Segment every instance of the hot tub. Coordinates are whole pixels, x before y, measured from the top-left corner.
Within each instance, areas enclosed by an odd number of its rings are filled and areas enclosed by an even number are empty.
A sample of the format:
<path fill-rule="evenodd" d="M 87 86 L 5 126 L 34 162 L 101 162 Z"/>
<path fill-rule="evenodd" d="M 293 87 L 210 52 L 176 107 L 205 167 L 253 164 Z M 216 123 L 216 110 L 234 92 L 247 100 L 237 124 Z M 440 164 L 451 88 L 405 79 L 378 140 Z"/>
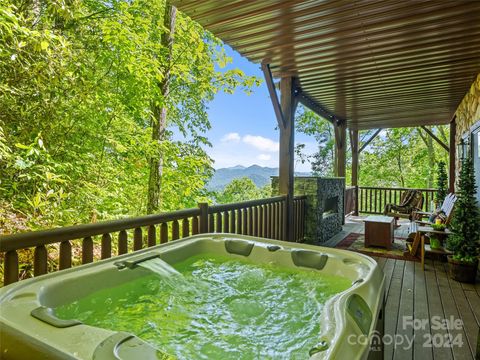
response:
<path fill-rule="evenodd" d="M 336 249 L 229 234 L 204 234 L 194 236 L 99 262 L 19 282 L 0 289 L 0 346 L 2 359 L 196 359 L 365 359 L 373 355 L 382 356 L 381 345 L 371 348 L 371 340 L 383 334 L 384 274 L 374 260 L 360 254 Z"/>

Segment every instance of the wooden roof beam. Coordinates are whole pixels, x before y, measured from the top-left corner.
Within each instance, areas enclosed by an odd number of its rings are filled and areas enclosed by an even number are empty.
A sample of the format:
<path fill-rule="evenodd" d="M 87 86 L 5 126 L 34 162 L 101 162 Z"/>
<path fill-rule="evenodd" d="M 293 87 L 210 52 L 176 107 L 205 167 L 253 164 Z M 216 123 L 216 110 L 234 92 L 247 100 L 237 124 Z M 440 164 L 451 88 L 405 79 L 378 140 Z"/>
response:
<path fill-rule="evenodd" d="M 275 113 L 279 127 L 286 128 L 286 122 L 281 107 L 275 87 L 272 74 L 270 69 L 270 65 L 264 60 L 261 65 L 261 68 L 263 72 L 269 93 Z"/>
<path fill-rule="evenodd" d="M 303 105 L 307 107 L 321 117 L 327 120 L 333 124 L 340 124 L 345 122 L 345 119 L 338 116 L 328 110 L 317 102 L 311 98 L 304 94 L 301 88 L 296 88 L 296 96 L 299 102 Z"/>
<path fill-rule="evenodd" d="M 429 129 L 426 126 L 422 125 L 421 128 L 429 135 L 442 147 L 448 152 L 450 152 L 449 146 L 448 146 L 441 140 Z"/>
<path fill-rule="evenodd" d="M 358 151 L 360 154 L 373 140 L 382 130 L 382 128 L 379 128 L 361 147 Z"/>

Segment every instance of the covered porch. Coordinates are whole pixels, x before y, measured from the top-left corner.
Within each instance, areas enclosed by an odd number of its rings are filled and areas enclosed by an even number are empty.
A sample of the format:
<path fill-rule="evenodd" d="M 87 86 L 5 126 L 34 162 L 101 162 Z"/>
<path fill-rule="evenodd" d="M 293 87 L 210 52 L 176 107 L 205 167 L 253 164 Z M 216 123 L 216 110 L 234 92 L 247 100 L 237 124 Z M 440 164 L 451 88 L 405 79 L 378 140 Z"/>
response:
<path fill-rule="evenodd" d="M 368 187 L 358 183 L 359 155 L 384 128 L 420 126 L 449 153 L 449 189 L 454 192 L 458 164 L 457 147 L 469 126 L 456 116 L 460 103 L 480 72 L 480 3 L 473 1 L 448 2 L 432 1 L 415 3 L 392 1 L 358 3 L 331 1 L 188 1 L 176 0 L 172 3 L 245 56 L 262 67 L 280 132 L 278 196 L 234 204 L 209 205 L 201 202 L 197 208 L 133 218 L 0 237 L 5 285 L 21 280 L 29 270 L 36 276 L 108 258 L 201 233 L 233 233 L 296 242 L 304 241 L 307 198 L 302 194 L 294 194 L 295 111 L 299 102 L 332 123 L 335 129 L 335 175 L 344 178 L 346 174 L 347 146 L 350 142 L 352 157 L 351 186 L 346 189 L 343 215 L 380 214 L 387 202 L 397 202 L 405 189 Z M 429 259 L 424 272 L 418 262 L 378 257 L 377 261 L 386 275 L 385 314 L 385 333 L 393 338 L 397 333 L 413 341 L 410 347 L 385 343 L 385 358 L 473 359 L 477 351 L 477 338 L 480 321 L 480 285 L 463 285 L 448 278 L 443 262 Z M 417 329 L 405 323 L 406 319 L 431 319 L 461 319 L 461 328 L 439 330 L 430 323 Z M 428 131 L 427 125 L 449 125 L 451 142 L 445 144 Z M 31 264 L 20 265 L 18 253 L 26 249 L 31 252 Z M 435 189 L 421 189 L 426 199 L 423 210 L 427 210 Z M 360 144 L 359 131 L 377 129 L 369 139 Z M 363 224 L 350 225 L 361 233 Z M 322 245 L 336 246 L 333 241 Z"/>

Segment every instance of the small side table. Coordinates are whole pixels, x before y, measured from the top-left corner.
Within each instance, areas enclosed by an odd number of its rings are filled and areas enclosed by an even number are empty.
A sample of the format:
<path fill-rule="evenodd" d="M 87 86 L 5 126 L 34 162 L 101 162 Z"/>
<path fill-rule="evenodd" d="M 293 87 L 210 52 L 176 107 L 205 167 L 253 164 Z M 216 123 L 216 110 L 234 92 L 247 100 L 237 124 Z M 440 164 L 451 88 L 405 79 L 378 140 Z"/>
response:
<path fill-rule="evenodd" d="M 392 247 L 392 244 L 394 240 L 394 229 L 395 221 L 394 217 L 384 216 L 369 216 L 364 220 L 365 226 L 365 247 L 374 246 L 381 246 L 387 248 L 389 251 Z"/>
<path fill-rule="evenodd" d="M 453 253 L 443 247 L 438 249 L 432 249 L 429 244 L 425 244 L 425 235 L 428 233 L 442 234 L 446 236 L 452 233 L 448 228 L 443 231 L 438 231 L 429 226 L 418 226 L 417 231 L 414 242 L 411 247 L 415 246 L 416 241 L 418 247 L 418 240 L 420 240 L 420 246 L 421 266 L 424 271 L 424 259 L 426 253 L 433 253 L 443 255 L 449 255 Z M 416 247 L 415 252 L 416 254 Z"/>

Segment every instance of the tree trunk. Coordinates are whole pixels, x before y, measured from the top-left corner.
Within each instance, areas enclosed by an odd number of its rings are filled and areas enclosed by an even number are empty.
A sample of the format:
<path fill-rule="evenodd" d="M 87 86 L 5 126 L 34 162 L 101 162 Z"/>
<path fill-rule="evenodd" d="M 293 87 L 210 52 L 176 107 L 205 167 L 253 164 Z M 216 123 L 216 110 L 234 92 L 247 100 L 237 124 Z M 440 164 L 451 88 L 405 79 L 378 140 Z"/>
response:
<path fill-rule="evenodd" d="M 405 180 L 403 174 L 403 167 L 401 155 L 401 151 L 398 151 L 396 161 L 397 159 L 397 165 L 399 170 L 399 174 L 401 183 L 401 187 L 405 187 Z"/>
<path fill-rule="evenodd" d="M 426 146 L 428 151 L 429 167 L 429 171 L 427 179 L 427 187 L 429 188 L 433 188 L 434 186 L 434 176 L 436 164 L 436 160 L 434 146 L 432 137 L 428 134 L 424 134 L 421 129 L 417 129 L 419 134 Z"/>
<path fill-rule="evenodd" d="M 169 92 L 170 70 L 170 65 L 172 57 L 172 50 L 173 46 L 176 16 L 176 8 L 168 4 L 165 6 L 164 25 L 169 31 L 162 34 L 161 41 L 161 46 L 168 49 L 166 63 L 167 65 L 163 80 L 158 83 L 162 101 L 151 101 L 152 121 L 152 140 L 157 143 L 158 148 L 156 154 L 150 158 L 150 172 L 148 188 L 147 214 L 159 212 L 161 205 L 161 190 L 164 160 L 163 153 L 161 147 L 162 143 L 165 139 L 165 133 L 167 125 L 167 111 L 166 102 Z"/>

